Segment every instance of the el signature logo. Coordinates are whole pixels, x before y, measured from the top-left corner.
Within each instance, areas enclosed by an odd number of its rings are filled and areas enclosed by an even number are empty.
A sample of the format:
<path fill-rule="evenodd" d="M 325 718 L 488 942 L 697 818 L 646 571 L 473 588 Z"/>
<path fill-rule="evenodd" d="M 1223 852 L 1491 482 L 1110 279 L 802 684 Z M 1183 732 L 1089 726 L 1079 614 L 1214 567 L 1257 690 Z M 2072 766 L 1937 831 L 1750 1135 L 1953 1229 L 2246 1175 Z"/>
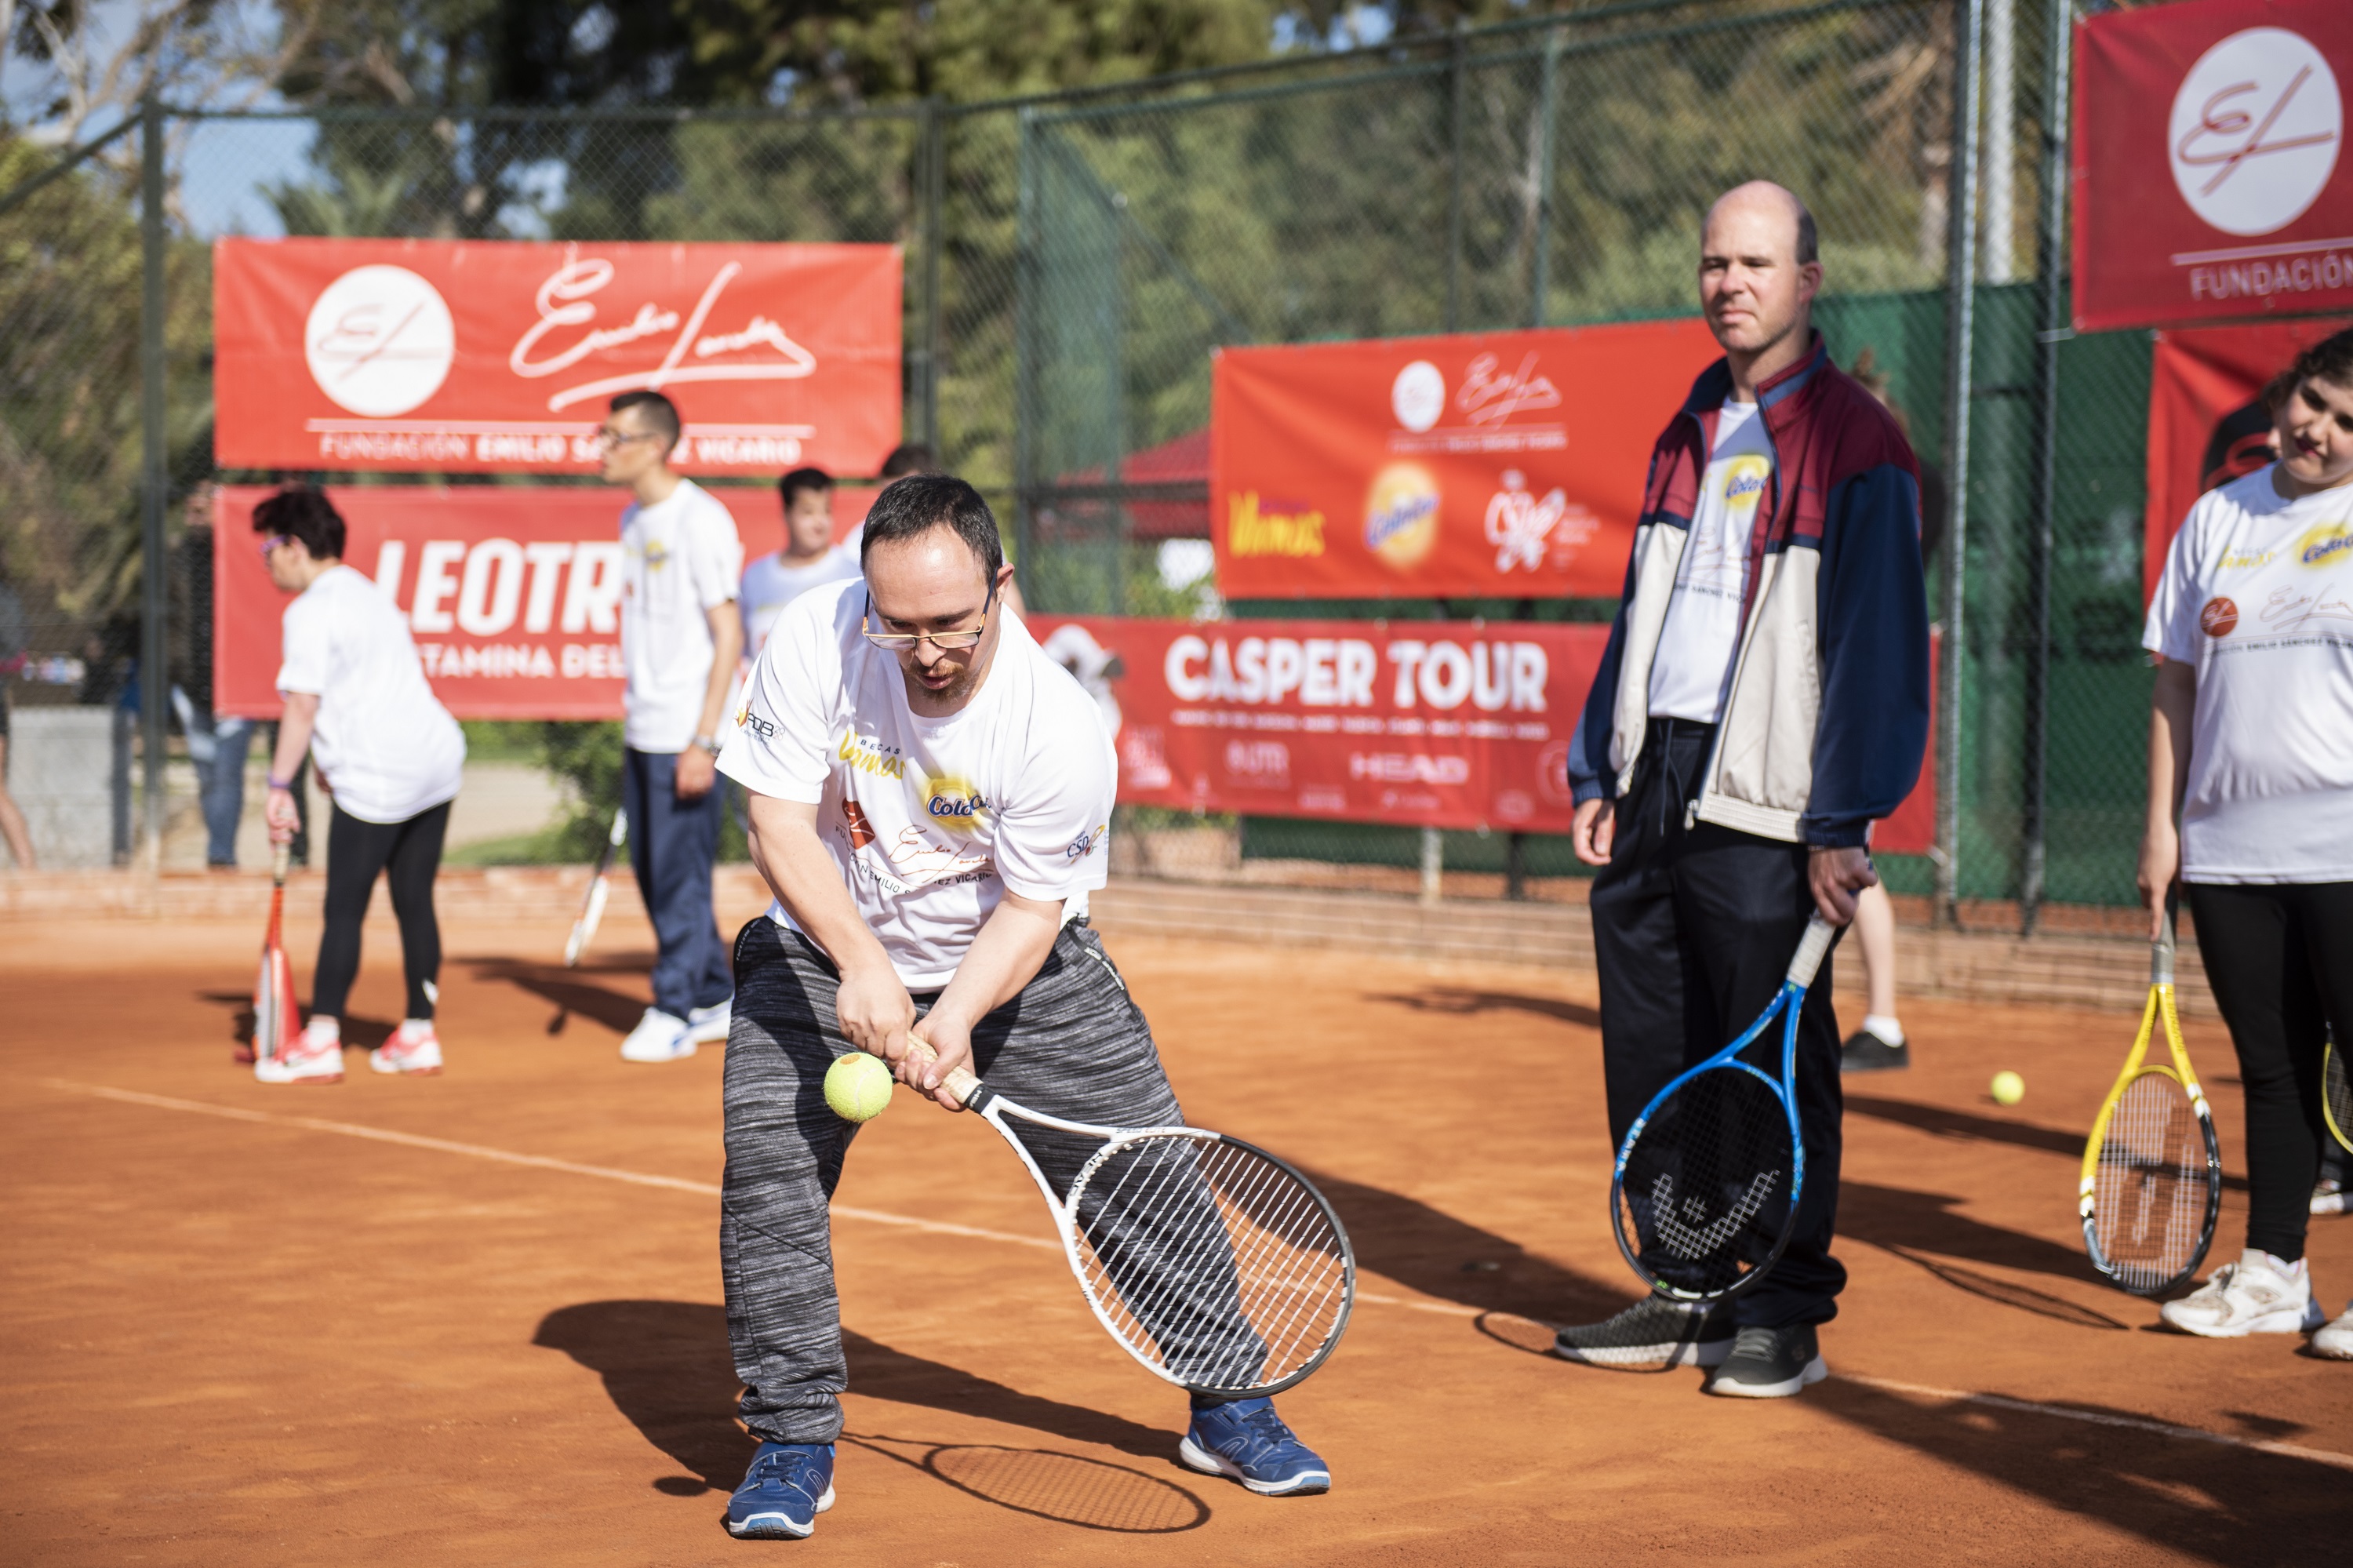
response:
<path fill-rule="evenodd" d="M 2302 216 L 2327 186 L 2337 160 L 2343 126 L 2343 106 L 2337 77 L 2327 58 L 2297 32 L 2276 26 L 2254 26 L 2232 34 L 2208 49 L 2186 73 L 2176 91 L 2168 122 L 2167 151 L 2177 192 L 2198 219 L 2228 234 L 2250 236 L 2273 233 Z"/>
<path fill-rule="evenodd" d="M 1530 351 L 1514 371 L 1499 374 L 1500 358 L 1493 353 L 1482 354 L 1470 362 L 1455 400 L 1472 424 L 1496 424 L 1523 410 L 1559 407 L 1562 397 L 1551 380 L 1535 371 L 1536 355 Z"/>
<path fill-rule="evenodd" d="M 2201 194 L 2210 195 L 2218 190 L 2249 158 L 2334 142 L 2337 132 L 2326 131 L 2266 142 L 2273 128 L 2313 74 L 2310 66 L 2299 68 L 2258 123 L 2247 109 L 2225 106 L 2227 101 L 2260 90 L 2255 81 L 2233 82 L 2210 96 L 2200 108 L 2199 121 L 2177 145 L 2176 157 L 2181 164 L 2199 168 L 2220 165 L 2216 173 L 2200 186 Z M 2236 145 L 2211 151 L 2193 151 L 2193 144 L 2209 136 L 2219 138 L 2243 137 Z"/>
<path fill-rule="evenodd" d="M 634 316 L 616 325 L 591 328 L 559 347 L 550 338 L 594 322 L 599 313 L 593 297 L 611 285 L 617 272 L 612 261 L 597 258 L 580 259 L 575 252 L 537 291 L 538 320 L 519 338 L 510 355 L 510 367 L 519 377 L 540 378 L 561 374 L 598 352 L 674 334 L 657 368 L 592 380 L 556 391 L 547 401 L 551 411 L 620 391 L 698 382 L 799 379 L 815 373 L 816 357 L 766 316 L 756 313 L 737 332 L 703 335 L 703 329 L 726 286 L 744 270 L 740 261 L 724 263 L 684 319 L 674 310 L 641 301 Z M 687 364 L 689 354 L 701 362 L 757 348 L 773 349 L 783 359 L 749 363 Z M 543 346 L 554 351 L 534 359 Z"/>

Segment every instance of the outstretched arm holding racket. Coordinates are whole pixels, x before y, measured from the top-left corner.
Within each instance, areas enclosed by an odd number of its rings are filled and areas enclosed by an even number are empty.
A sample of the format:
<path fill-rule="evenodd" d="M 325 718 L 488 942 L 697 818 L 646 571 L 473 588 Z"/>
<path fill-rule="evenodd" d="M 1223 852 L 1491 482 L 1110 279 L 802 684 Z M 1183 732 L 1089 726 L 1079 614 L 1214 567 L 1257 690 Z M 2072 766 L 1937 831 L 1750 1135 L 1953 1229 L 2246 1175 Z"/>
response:
<path fill-rule="evenodd" d="M 727 1055 L 722 1251 L 743 1421 L 763 1444 L 728 1512 L 736 1535 L 807 1535 L 831 1499 L 832 1456 L 846 1382 L 827 1211 L 855 1128 L 828 1108 L 819 1085 L 837 1056 L 864 1049 L 946 1107 L 971 1107 L 1012 1148 L 1037 1186 L 1097 1319 L 1145 1368 L 1192 1395 L 1181 1459 L 1266 1494 L 1323 1491 L 1329 1471 L 1285 1426 L 1267 1396 L 1312 1372 L 1344 1329 L 1354 1272 L 1337 1221 L 1298 1172 L 1248 1145 L 1186 1125 L 1145 1019 L 1084 917 L 1088 893 L 1103 885 L 1117 765 L 1095 703 L 1001 607 L 1010 577 L 987 503 L 961 481 L 922 475 L 900 481 L 878 497 L 862 538 L 864 581 L 814 589 L 784 610 L 764 648 L 719 768 L 750 791 L 751 852 L 777 901 L 736 943 L 736 1002 Z"/>

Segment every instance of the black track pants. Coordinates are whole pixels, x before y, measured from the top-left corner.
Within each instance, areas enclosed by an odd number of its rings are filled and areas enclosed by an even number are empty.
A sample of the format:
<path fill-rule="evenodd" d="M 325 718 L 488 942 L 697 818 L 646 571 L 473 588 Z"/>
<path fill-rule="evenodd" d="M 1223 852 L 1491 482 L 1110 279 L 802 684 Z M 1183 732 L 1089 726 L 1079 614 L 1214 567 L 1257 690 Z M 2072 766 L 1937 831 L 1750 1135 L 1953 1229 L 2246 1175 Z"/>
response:
<path fill-rule="evenodd" d="M 362 821 L 335 806 L 329 823 L 325 921 L 314 979 L 312 1013 L 341 1019 L 360 962 L 363 924 L 379 872 L 385 874 L 401 936 L 407 991 L 406 1017 L 432 1019 L 441 950 L 432 895 L 450 810 L 447 801 L 404 821 L 387 824 Z"/>
<path fill-rule="evenodd" d="M 2257 885 L 2192 884 L 2186 887 L 2204 966 L 2237 1053 L 2245 1103 L 2245 1149 L 2251 1194 L 2247 1245 L 2292 1262 L 2303 1256 L 2311 1195 L 2327 1132 L 2321 1108 L 2325 1031 L 2332 1026 L 2338 1043 L 2353 1042 L 2353 883 Z"/>
<path fill-rule="evenodd" d="M 1673 1076 L 1722 1049 L 1774 999 L 1812 911 L 1806 848 L 1706 823 L 1685 827 L 1685 810 L 1698 792 L 1715 728 L 1688 721 L 1655 719 L 1629 790 L 1617 803 L 1611 859 L 1592 885 L 1590 906 L 1599 970 L 1605 1083 L 1613 1148 L 1621 1144 L 1634 1119 Z M 1839 1035 L 1831 1001 L 1832 964 L 1826 959 L 1807 995 L 1798 1033 L 1796 1079 L 1806 1171 L 1797 1228 L 1786 1251 L 1764 1279 L 1731 1303 L 1738 1327 L 1776 1327 L 1824 1323 L 1834 1317 L 1846 1270 L 1831 1254 L 1840 1178 L 1842 1109 Z"/>

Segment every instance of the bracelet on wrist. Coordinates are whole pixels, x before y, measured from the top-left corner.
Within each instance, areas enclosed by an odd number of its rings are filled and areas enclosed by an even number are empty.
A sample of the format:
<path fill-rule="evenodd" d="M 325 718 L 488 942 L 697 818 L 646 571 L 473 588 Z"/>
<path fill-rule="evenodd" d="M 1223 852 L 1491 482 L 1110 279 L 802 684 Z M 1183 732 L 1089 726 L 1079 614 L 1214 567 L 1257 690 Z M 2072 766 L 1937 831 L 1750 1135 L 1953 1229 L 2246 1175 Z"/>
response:
<path fill-rule="evenodd" d="M 693 737 L 693 745 L 714 757 L 720 755 L 723 749 L 723 744 L 717 737 L 707 735 L 698 735 Z"/>
<path fill-rule="evenodd" d="M 293 789 L 293 780 L 282 780 L 273 776 L 268 779 L 268 787 L 272 789 L 292 792 Z"/>

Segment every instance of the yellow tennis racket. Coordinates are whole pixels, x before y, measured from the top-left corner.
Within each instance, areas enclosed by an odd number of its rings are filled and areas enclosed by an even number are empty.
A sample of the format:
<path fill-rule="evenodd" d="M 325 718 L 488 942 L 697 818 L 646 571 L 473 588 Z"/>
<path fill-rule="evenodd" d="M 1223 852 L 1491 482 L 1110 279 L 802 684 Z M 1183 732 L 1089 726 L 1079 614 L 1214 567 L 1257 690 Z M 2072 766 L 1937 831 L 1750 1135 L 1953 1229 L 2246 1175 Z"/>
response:
<path fill-rule="evenodd" d="M 2193 1071 L 2179 1028 L 2174 983 L 2176 908 L 2168 896 L 2161 937 L 2153 943 L 2150 991 L 2132 1049 L 2091 1130 L 2082 1165 L 2079 1204 L 2087 1252 L 2095 1268 L 2118 1287 L 2145 1298 L 2163 1295 L 2192 1277 L 2207 1254 L 2215 1231 L 2222 1190 L 2219 1146 L 2207 1101 Z M 2161 1020 L 2169 1061 L 2148 1062 L 2150 1047 Z"/>
<path fill-rule="evenodd" d="M 2325 1050 L 2323 1075 L 2325 1118 L 2329 1130 L 2340 1146 L 2349 1152 L 2353 1152 L 2353 1086 L 2344 1051 L 2332 1034 Z"/>

